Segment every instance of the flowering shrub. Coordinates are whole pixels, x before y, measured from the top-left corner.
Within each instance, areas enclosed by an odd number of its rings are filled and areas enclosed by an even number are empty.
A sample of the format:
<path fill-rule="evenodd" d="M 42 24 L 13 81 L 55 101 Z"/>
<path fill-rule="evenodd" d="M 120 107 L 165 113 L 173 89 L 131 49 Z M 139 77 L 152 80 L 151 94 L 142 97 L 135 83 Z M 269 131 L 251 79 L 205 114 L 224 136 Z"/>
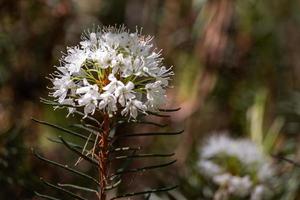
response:
<path fill-rule="evenodd" d="M 131 33 L 123 26 L 119 28 L 113 27 L 105 28 L 96 32 L 90 32 L 83 36 L 79 46 L 69 47 L 66 54 L 62 58 L 56 72 L 52 74 L 51 78 L 53 83 L 53 91 L 50 95 L 54 97 L 59 104 L 70 105 L 69 113 L 75 112 L 76 107 L 84 107 L 84 112 L 85 116 L 94 114 L 95 110 L 106 112 L 111 116 L 120 111 L 121 115 L 136 119 L 138 112 L 145 113 L 148 111 L 157 111 L 159 107 L 165 103 L 165 97 L 166 89 L 169 84 L 170 76 L 174 74 L 171 69 L 163 66 L 160 52 L 156 52 L 151 43 L 152 37 L 144 37 L 138 31 Z"/>
<path fill-rule="evenodd" d="M 55 162 L 35 153 L 38 158 L 50 164 L 81 176 L 93 182 L 93 186 L 85 186 L 70 184 L 54 184 L 44 181 L 46 185 L 72 196 L 75 199 L 86 199 L 87 193 L 94 194 L 90 199 L 96 198 L 100 200 L 115 199 L 140 195 L 150 195 L 156 192 L 165 192 L 173 189 L 178 186 L 164 187 L 142 191 L 135 191 L 118 195 L 115 190 L 112 199 L 106 194 L 123 183 L 123 174 L 144 172 L 148 170 L 162 168 L 173 164 L 177 160 L 130 169 L 132 161 L 140 158 L 171 157 L 175 154 L 151 154 L 140 153 L 141 147 L 122 147 L 122 138 L 129 137 L 137 137 L 161 135 L 174 135 L 179 134 L 183 131 L 176 132 L 124 133 L 118 135 L 116 129 L 124 124 L 133 123 L 146 124 L 161 127 L 165 125 L 145 120 L 141 114 L 150 114 L 162 117 L 169 117 L 158 112 L 175 112 L 178 109 L 159 109 L 166 103 L 166 89 L 169 85 L 170 77 L 174 74 L 172 70 L 163 66 L 161 54 L 154 49 L 151 43 L 152 37 L 145 37 L 139 32 L 130 33 L 124 26 L 119 27 L 109 27 L 93 32 L 86 33 L 78 46 L 68 48 L 66 54 L 60 59 L 60 64 L 50 78 L 53 84 L 50 95 L 55 101 L 42 99 L 43 102 L 60 107 L 67 107 L 70 113 L 78 113 L 83 115 L 83 120 L 73 126 L 80 129 L 76 131 L 43 121 L 35 120 L 37 122 L 60 130 L 80 140 L 68 141 L 60 136 L 52 141 L 62 144 L 80 157 L 74 166 L 83 160 L 97 168 L 97 173 L 91 175 L 63 164 Z M 52 196 L 36 193 L 38 196 L 48 199 L 58 199 Z M 68 187 L 78 189 L 76 193 L 66 189 Z M 116 165 L 116 169 L 111 168 Z"/>
<path fill-rule="evenodd" d="M 268 198 L 271 198 L 270 193 L 272 186 L 273 176 L 276 171 L 272 165 L 269 157 L 265 155 L 257 145 L 248 139 L 239 139 L 235 140 L 226 136 L 222 135 L 220 136 L 212 136 L 203 147 L 201 150 L 201 157 L 198 165 L 200 168 L 202 174 L 214 184 L 215 184 L 217 189 L 214 193 L 214 199 L 229 199 L 233 198 L 243 199 L 260 200 Z"/>

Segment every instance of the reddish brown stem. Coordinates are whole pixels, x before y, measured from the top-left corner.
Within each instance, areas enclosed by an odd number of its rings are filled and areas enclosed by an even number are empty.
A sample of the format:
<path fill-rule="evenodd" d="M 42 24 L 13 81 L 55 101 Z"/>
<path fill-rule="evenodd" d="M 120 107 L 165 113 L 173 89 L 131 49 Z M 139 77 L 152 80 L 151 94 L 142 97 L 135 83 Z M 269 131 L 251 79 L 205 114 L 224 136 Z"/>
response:
<path fill-rule="evenodd" d="M 99 140 L 99 173 L 100 191 L 99 200 L 106 200 L 106 196 L 105 189 L 107 185 L 107 170 L 108 150 L 108 138 L 110 130 L 110 123 L 108 114 L 104 114 L 103 124 L 102 129 L 104 130 L 100 133 Z"/>

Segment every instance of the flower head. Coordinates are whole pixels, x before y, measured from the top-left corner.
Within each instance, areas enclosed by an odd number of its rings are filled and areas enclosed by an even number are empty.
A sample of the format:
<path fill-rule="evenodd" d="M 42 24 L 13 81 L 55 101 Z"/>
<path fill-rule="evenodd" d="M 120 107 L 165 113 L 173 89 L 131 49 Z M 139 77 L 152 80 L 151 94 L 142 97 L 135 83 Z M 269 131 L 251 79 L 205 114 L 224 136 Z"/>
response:
<path fill-rule="evenodd" d="M 156 52 L 151 43 L 153 37 L 143 37 L 139 31 L 131 33 L 123 26 L 119 27 L 107 27 L 97 31 L 88 33 L 83 36 L 79 46 L 67 47 L 67 53 L 61 58 L 61 64 L 52 75 L 53 91 L 49 94 L 60 104 L 66 104 L 74 106 L 74 108 L 69 108 L 69 112 L 73 112 L 77 109 L 83 108 L 85 116 L 94 114 L 96 110 L 108 113 L 112 116 L 118 112 L 122 115 L 135 119 L 139 112 L 146 113 L 148 110 L 155 111 L 165 103 L 166 89 L 169 84 L 170 77 L 174 74 L 172 70 L 163 66 L 160 52 Z"/>
<path fill-rule="evenodd" d="M 201 150 L 201 157 L 198 164 L 201 172 L 215 184 L 220 188 L 215 194 L 215 196 L 224 195 L 232 196 L 242 198 L 248 198 L 252 200 L 259 200 L 263 199 L 268 190 L 272 186 L 271 182 L 275 171 L 268 157 L 264 153 L 255 143 L 247 139 L 234 139 L 230 138 L 225 135 L 218 136 L 212 136 L 203 147 Z"/>

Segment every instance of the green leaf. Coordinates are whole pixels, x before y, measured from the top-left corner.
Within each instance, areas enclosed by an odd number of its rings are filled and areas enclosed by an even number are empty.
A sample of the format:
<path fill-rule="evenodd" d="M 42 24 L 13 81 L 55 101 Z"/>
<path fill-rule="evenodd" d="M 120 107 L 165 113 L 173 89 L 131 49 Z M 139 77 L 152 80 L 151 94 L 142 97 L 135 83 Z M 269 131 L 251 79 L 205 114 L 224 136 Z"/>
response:
<path fill-rule="evenodd" d="M 60 136 L 59 137 L 63 143 L 67 148 L 75 153 L 85 160 L 98 167 L 99 163 L 98 165 L 98 162 L 87 156 L 83 154 L 79 151 L 71 146 Z"/>
<path fill-rule="evenodd" d="M 34 192 L 35 194 L 36 195 L 45 199 L 52 200 L 62 200 L 51 196 L 50 196 L 38 193 L 39 192 Z"/>
<path fill-rule="evenodd" d="M 52 184 L 42 179 L 41 179 L 43 182 L 45 184 L 52 188 L 53 188 L 59 191 L 67 194 L 75 199 L 83 200 L 87 200 L 87 199 L 80 196 L 70 191 L 60 187 Z"/>
<path fill-rule="evenodd" d="M 31 119 L 34 121 L 40 124 L 52 127 L 56 129 L 60 130 L 64 132 L 75 136 L 85 140 L 89 142 L 95 143 L 94 142 L 94 140 L 90 139 L 86 136 L 78 133 L 74 131 L 67 129 L 57 125 L 53 124 L 43 121 L 42 121 L 35 119 Z"/>
<path fill-rule="evenodd" d="M 88 179 L 91 180 L 98 185 L 100 184 L 97 180 L 90 176 L 84 173 L 82 173 L 82 172 L 71 168 L 67 165 L 64 165 L 51 160 L 45 158 L 40 155 L 33 150 L 32 150 L 35 156 L 39 159 L 48 163 L 52 165 L 57 166 L 61 168 L 74 173 L 78 175 Z"/>
<path fill-rule="evenodd" d="M 64 187 L 68 187 L 76 189 L 85 191 L 94 193 L 98 194 L 98 192 L 94 189 L 92 189 L 85 187 L 72 184 L 66 184 L 58 183 L 58 186 Z"/>
<path fill-rule="evenodd" d="M 149 158 L 154 157 L 170 157 L 176 155 L 173 153 L 169 154 L 143 154 L 129 155 L 125 155 L 117 156 L 111 159 L 114 160 L 119 160 L 131 158 L 147 158 L 151 157 Z"/>
<path fill-rule="evenodd" d="M 184 132 L 184 130 L 180 130 L 182 131 L 172 132 L 155 132 L 141 133 L 125 134 L 120 135 L 119 137 L 129 137 L 144 136 L 163 136 L 174 135 L 178 135 Z"/>
<path fill-rule="evenodd" d="M 155 189 L 149 190 L 138 192 L 134 192 L 121 195 L 111 198 L 111 200 L 122 198 L 134 196 L 146 194 L 157 193 L 162 192 L 166 192 L 177 188 L 178 187 L 177 185 L 175 186 L 167 187 Z"/>
<path fill-rule="evenodd" d="M 148 170 L 160 168 L 166 167 L 175 163 L 178 160 L 173 160 L 173 161 L 162 164 L 154 165 L 146 166 L 144 167 L 131 169 L 125 170 L 123 169 L 119 170 L 118 169 L 116 173 L 112 175 L 112 177 L 118 175 L 128 173 L 132 173 L 139 172 L 143 171 L 143 172 Z"/>

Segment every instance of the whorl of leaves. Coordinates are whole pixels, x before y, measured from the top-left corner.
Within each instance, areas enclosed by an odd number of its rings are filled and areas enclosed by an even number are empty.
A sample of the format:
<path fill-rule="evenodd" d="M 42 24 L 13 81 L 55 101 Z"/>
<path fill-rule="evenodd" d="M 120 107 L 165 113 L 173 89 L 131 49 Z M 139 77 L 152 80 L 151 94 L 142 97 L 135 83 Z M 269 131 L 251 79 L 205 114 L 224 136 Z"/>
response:
<path fill-rule="evenodd" d="M 69 198 L 67 199 L 77 199 L 81 200 L 94 199 L 105 200 L 100 191 L 109 191 L 118 188 L 121 184 L 126 182 L 124 179 L 127 174 L 137 173 L 140 175 L 144 172 L 152 170 L 158 170 L 169 166 L 177 161 L 173 158 L 174 153 L 147 153 L 141 152 L 143 147 L 137 146 L 118 146 L 123 143 L 121 141 L 127 138 L 130 139 L 137 137 L 171 136 L 180 134 L 184 131 L 166 132 L 130 133 L 118 133 L 116 130 L 122 125 L 127 124 L 152 125 L 160 128 L 166 125 L 144 120 L 143 116 L 135 122 L 129 122 L 123 119 L 115 120 L 111 125 L 108 137 L 108 154 L 107 165 L 108 165 L 106 181 L 106 187 L 102 189 L 100 183 L 101 171 L 99 167 L 101 157 L 97 156 L 99 151 L 99 146 L 100 134 L 102 134 L 101 127 L 102 123 L 95 118 L 89 116 L 81 120 L 81 123 L 65 127 L 51 123 L 34 119 L 32 120 L 38 123 L 55 129 L 69 136 L 70 137 L 60 136 L 56 138 L 47 138 L 52 142 L 61 144 L 68 150 L 76 155 L 78 159 L 75 165 L 67 163 L 62 163 L 46 158 L 39 153 L 33 150 L 33 154 L 40 160 L 47 163 L 53 167 L 58 168 L 86 180 L 81 182 L 87 185 L 82 185 L 75 183 L 51 183 L 41 178 L 42 182 L 47 186 Z M 153 189 L 146 189 L 142 191 L 129 191 L 125 193 L 118 194 L 110 199 L 118 199 L 136 196 L 144 196 L 144 199 L 149 199 L 152 193 L 166 192 L 176 188 L 177 184 Z M 169 160 L 136 168 L 132 167 L 132 163 L 137 159 L 143 158 L 151 159 L 158 158 L 164 158 Z M 147 113 L 159 117 L 170 117 L 164 113 L 177 111 L 179 109 L 161 109 L 159 113 Z M 52 200 L 62 200 L 62 197 L 55 197 L 50 194 L 41 194 L 39 191 L 34 193 L 41 198 Z M 93 170 L 83 171 L 77 164 L 82 161 L 89 164 Z M 45 101 L 43 102 L 53 105 L 53 102 Z M 83 114 L 78 112 L 77 114 Z"/>

